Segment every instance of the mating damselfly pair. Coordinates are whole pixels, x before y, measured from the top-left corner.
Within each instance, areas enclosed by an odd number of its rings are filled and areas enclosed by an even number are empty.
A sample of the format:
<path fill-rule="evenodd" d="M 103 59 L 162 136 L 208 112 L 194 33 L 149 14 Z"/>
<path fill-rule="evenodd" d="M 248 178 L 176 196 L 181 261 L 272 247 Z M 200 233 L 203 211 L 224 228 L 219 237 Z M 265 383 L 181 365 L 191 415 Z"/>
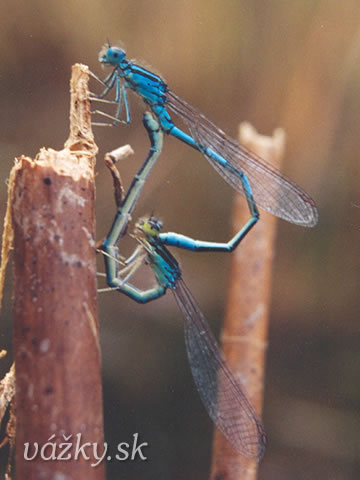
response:
<path fill-rule="evenodd" d="M 95 125 L 115 125 L 119 123 L 130 123 L 131 117 L 127 94 L 128 88 L 139 95 L 150 108 L 153 115 L 145 113 L 144 122 L 151 141 L 150 152 L 144 164 L 134 179 L 126 196 L 120 203 L 111 229 L 102 247 L 104 255 L 108 286 L 127 295 L 138 302 L 145 303 L 164 295 L 168 288 L 172 290 L 185 319 L 185 341 L 190 365 L 194 380 L 205 407 L 215 424 L 237 451 L 249 457 L 262 457 L 265 448 L 266 438 L 262 424 L 239 382 L 233 376 L 197 304 L 182 279 L 182 274 L 178 263 L 166 246 L 172 246 L 194 251 L 232 251 L 260 218 L 256 205 L 281 218 L 299 225 L 310 227 L 316 224 L 318 216 L 314 201 L 297 185 L 274 168 L 227 136 L 203 115 L 171 91 L 160 77 L 128 60 L 123 49 L 106 45 L 100 52 L 99 59 L 101 63 L 113 67 L 112 71 L 102 82 L 105 86 L 104 92 L 92 99 L 116 104 L 115 114 L 111 124 L 95 123 Z M 118 243 L 125 233 L 130 217 L 148 174 L 159 156 L 162 148 L 163 133 L 169 134 L 202 153 L 230 185 L 244 195 L 247 201 L 251 218 L 228 243 L 200 241 L 175 233 L 161 233 L 162 223 L 152 216 L 141 220 L 136 224 L 135 237 L 139 245 L 128 259 L 122 262 L 119 256 Z M 128 281 L 144 262 L 150 265 L 155 275 L 156 286 L 147 290 L 140 290 Z M 189 128 L 191 136 L 175 126 L 170 116 L 169 110 L 179 116 Z M 103 100 L 114 87 L 116 98 L 112 101 Z M 120 116 L 125 109 L 125 120 Z"/>

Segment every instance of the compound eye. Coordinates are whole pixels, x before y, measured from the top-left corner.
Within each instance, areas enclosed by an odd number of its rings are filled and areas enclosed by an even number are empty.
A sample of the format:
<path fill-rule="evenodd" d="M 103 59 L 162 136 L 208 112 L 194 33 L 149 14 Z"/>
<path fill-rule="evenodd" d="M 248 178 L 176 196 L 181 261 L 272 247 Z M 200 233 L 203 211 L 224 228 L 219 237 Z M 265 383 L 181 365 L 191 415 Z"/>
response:
<path fill-rule="evenodd" d="M 158 232 L 161 230 L 162 226 L 162 222 L 159 220 L 153 220 L 152 225 L 151 223 L 152 228 Z"/>

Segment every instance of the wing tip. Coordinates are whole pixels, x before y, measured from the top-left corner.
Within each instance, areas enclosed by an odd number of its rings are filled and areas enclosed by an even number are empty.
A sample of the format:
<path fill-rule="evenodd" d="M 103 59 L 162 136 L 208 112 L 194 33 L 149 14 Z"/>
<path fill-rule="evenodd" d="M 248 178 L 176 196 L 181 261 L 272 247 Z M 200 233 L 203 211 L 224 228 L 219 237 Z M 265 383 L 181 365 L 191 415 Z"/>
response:
<path fill-rule="evenodd" d="M 260 427 L 258 424 L 259 434 L 259 442 L 258 446 L 257 459 L 258 463 L 260 463 L 264 456 L 267 447 L 268 439 L 267 441 L 267 436 L 261 423 Z"/>
<path fill-rule="evenodd" d="M 308 204 L 310 207 L 308 213 L 308 215 L 304 218 L 297 224 L 307 227 L 311 228 L 317 225 L 319 219 L 319 215 L 318 210 L 315 203 L 313 202 Z"/>

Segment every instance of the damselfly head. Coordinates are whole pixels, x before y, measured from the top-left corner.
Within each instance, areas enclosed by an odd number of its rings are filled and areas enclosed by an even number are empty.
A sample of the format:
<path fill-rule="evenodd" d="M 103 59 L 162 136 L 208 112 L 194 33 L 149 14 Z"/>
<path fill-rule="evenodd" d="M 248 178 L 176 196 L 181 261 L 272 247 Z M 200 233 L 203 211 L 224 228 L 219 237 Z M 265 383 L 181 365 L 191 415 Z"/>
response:
<path fill-rule="evenodd" d="M 138 220 L 136 224 L 136 230 L 137 230 L 143 233 L 147 236 L 155 236 L 159 234 L 163 226 L 163 224 L 161 220 L 151 215 L 150 217 L 144 217 Z"/>
<path fill-rule="evenodd" d="M 98 58 L 99 62 L 105 65 L 115 66 L 120 64 L 126 57 L 126 53 L 124 49 L 114 46 L 110 46 L 107 42 L 100 50 Z"/>

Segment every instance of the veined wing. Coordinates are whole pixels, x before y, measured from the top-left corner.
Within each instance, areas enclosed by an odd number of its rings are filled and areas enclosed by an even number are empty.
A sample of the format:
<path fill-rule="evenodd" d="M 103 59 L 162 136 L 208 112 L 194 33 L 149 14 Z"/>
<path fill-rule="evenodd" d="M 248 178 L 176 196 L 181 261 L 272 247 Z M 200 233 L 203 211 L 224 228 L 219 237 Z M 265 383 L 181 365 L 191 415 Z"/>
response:
<path fill-rule="evenodd" d="M 244 147 L 228 136 L 201 113 L 171 91 L 167 91 L 168 108 L 181 117 L 189 129 L 194 139 L 203 147 L 208 148 L 225 159 L 235 169 L 240 170 L 247 175 L 257 205 L 272 214 L 289 222 L 308 227 L 312 227 L 317 223 L 318 215 L 315 203 L 310 196 L 291 180 L 255 154 Z M 204 152 L 206 157 L 212 165 L 234 189 L 244 194 L 240 178 L 235 172 L 221 165 Z"/>
<path fill-rule="evenodd" d="M 261 459 L 265 451 L 266 437 L 263 426 L 240 384 L 235 378 L 229 368 L 205 319 L 192 295 L 181 278 L 177 283 L 177 287 L 173 292 L 184 317 L 185 323 L 185 340 L 188 358 L 195 383 L 203 403 L 213 421 L 235 450 L 248 457 Z"/>

